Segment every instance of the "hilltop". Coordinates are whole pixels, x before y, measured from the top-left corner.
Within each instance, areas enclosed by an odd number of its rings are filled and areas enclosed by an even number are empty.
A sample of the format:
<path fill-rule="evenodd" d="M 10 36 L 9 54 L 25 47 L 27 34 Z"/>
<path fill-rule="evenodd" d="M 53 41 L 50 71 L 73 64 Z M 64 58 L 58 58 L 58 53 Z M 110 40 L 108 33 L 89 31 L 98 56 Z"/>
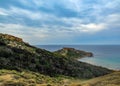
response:
<path fill-rule="evenodd" d="M 78 58 L 89 57 L 93 57 L 93 53 L 80 50 L 76 50 L 78 49 L 64 47 L 64 48 L 61 49 L 54 52 L 54 53 L 62 55 L 65 57 L 70 58 L 76 58 L 74 59 Z"/>

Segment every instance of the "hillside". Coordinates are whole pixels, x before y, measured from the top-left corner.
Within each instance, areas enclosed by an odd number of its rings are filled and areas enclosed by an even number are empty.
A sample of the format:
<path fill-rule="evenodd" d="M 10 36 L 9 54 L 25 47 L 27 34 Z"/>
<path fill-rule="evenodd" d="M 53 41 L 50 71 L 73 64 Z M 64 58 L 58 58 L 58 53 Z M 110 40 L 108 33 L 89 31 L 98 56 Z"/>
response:
<path fill-rule="evenodd" d="M 54 77 L 60 75 L 68 76 L 72 77 L 83 78 L 91 78 L 105 75 L 106 74 L 111 73 L 112 71 L 108 69 L 100 67 L 85 63 L 77 61 L 72 59 L 64 58 L 64 56 L 52 53 L 43 49 L 40 49 L 30 45 L 27 43 L 23 42 L 23 40 L 19 38 L 10 35 L 4 34 L 0 34 L 0 69 L 16 70 L 19 71 L 27 70 L 43 74 Z"/>
<path fill-rule="evenodd" d="M 52 77 L 45 75 L 35 72 L 29 71 L 24 71 L 26 70 L 19 72 L 20 71 L 10 70 L 4 70 L 6 69 L 2 70 L 4 69 L 0 70 L 0 86 L 120 86 L 120 71 L 119 71 L 109 74 L 95 78 L 91 79 L 77 79 L 75 78 L 62 76 Z"/>
<path fill-rule="evenodd" d="M 120 71 L 115 72 L 104 76 L 102 76 L 97 78 L 91 79 L 87 81 L 83 82 L 84 83 L 80 85 L 85 86 L 120 86 Z"/>
<path fill-rule="evenodd" d="M 73 48 L 69 48 L 65 47 L 66 48 L 63 48 L 54 52 L 54 53 L 63 55 L 65 57 L 70 58 L 74 58 L 72 59 L 76 58 L 74 59 L 78 58 L 89 57 L 93 57 L 93 53 L 80 50 L 77 50 Z"/>
<path fill-rule="evenodd" d="M 7 70 L 3 69 L 1 70 L 0 71 L 0 86 L 59 86 L 70 85 L 72 80 L 74 80 L 70 77 L 66 77 L 62 76 L 56 77 L 52 77 L 38 73 L 30 71 L 25 71 L 25 70 L 21 72 L 13 70 Z"/>

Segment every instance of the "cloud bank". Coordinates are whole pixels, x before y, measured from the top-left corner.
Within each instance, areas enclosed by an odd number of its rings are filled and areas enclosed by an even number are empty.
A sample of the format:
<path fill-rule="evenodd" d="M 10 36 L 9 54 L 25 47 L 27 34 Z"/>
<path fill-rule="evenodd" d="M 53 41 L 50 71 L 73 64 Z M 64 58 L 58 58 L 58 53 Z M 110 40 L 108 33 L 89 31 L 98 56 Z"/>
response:
<path fill-rule="evenodd" d="M 9 0 L 8 2 L 6 1 L 0 1 L 0 32 L 4 33 L 13 34 L 13 35 L 22 37 L 26 41 L 30 42 L 32 44 L 50 44 L 54 43 L 58 44 L 65 43 L 65 44 L 70 43 L 72 44 L 77 43 L 81 44 L 82 43 L 86 44 L 87 43 L 92 43 L 88 40 L 92 38 L 95 39 L 93 36 L 96 36 L 96 39 L 101 37 L 97 34 L 106 33 L 113 31 L 117 34 L 120 30 L 119 31 L 120 25 L 120 1 L 118 0 L 92 0 L 62 0 L 58 1 L 54 0 L 28 0 L 30 1 L 24 0 Z M 108 35 L 112 35 L 111 34 L 107 34 L 107 36 L 109 37 Z M 113 38 L 110 39 L 114 39 L 114 35 L 113 33 Z M 117 35 L 117 37 L 120 37 L 120 35 Z M 85 39 L 87 40 L 83 40 L 83 36 Z M 94 43 L 97 44 L 96 40 Z M 117 40 L 119 42 L 120 42 L 118 38 Z M 87 36 L 84 35 L 89 35 Z M 105 40 L 104 38 L 103 41 Z M 79 41 L 84 41 L 82 42 Z"/>

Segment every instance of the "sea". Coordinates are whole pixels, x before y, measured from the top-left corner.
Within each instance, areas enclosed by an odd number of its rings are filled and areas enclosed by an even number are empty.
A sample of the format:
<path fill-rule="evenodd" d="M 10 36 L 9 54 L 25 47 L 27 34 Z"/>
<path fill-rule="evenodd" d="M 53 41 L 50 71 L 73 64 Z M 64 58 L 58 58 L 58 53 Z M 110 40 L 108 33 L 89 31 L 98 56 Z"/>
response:
<path fill-rule="evenodd" d="M 120 45 L 37 45 L 37 47 L 48 50 L 52 52 L 63 48 L 64 47 L 74 48 L 79 50 L 83 50 L 89 52 L 91 52 L 95 55 L 92 57 L 87 57 L 80 59 L 77 60 L 88 63 L 99 66 L 105 67 L 110 69 L 119 70 L 120 70 Z"/>

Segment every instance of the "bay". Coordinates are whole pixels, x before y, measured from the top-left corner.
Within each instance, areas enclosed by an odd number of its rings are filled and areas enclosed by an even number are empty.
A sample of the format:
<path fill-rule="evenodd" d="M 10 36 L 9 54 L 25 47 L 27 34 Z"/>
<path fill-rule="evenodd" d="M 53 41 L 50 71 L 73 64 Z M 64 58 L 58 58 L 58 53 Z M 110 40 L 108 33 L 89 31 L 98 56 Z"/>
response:
<path fill-rule="evenodd" d="M 78 60 L 80 61 L 88 63 L 99 66 L 105 67 L 111 69 L 120 70 L 120 45 L 38 45 L 37 47 L 45 49 L 51 51 L 55 51 L 60 49 L 64 47 L 74 48 L 77 49 L 86 51 L 91 52 L 94 54 L 94 57 L 88 57 L 80 59 Z"/>

